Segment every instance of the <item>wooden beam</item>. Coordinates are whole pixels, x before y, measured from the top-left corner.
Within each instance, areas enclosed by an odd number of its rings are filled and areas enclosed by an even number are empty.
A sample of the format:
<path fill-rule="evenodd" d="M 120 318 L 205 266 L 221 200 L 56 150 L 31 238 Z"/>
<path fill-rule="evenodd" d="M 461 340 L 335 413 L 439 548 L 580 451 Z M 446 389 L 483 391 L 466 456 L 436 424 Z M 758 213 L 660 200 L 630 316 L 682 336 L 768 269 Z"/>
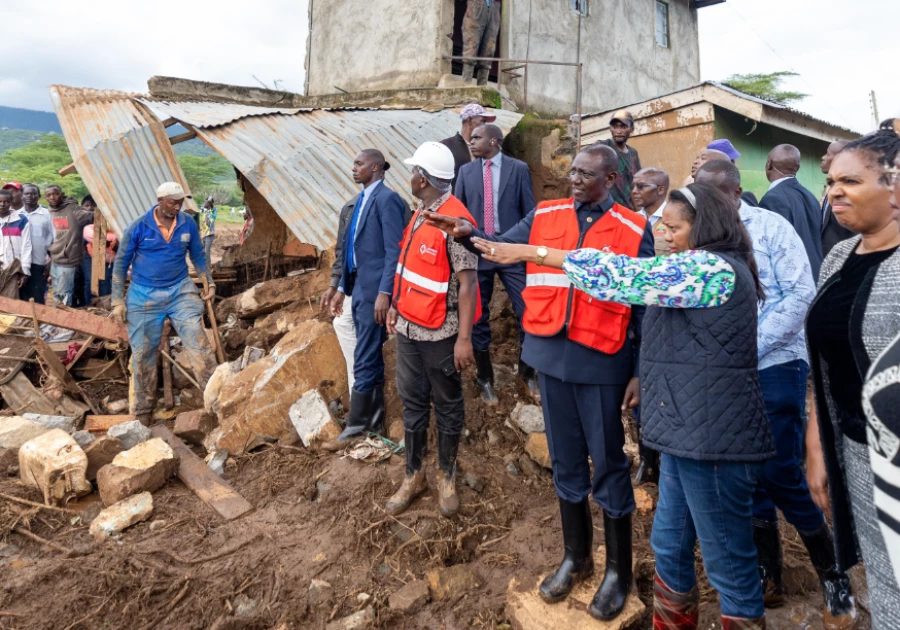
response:
<path fill-rule="evenodd" d="M 160 361 L 159 364 L 162 374 L 164 397 L 163 397 L 165 409 L 170 410 L 175 406 L 174 400 L 172 364 L 166 361 Z M 160 352 L 166 352 L 169 350 L 169 339 L 172 328 L 168 317 L 165 321 L 160 343 Z"/>
<path fill-rule="evenodd" d="M 170 117 L 162 121 L 162 125 L 167 128 L 173 126 L 178 123 L 178 120 L 174 118 Z"/>
<path fill-rule="evenodd" d="M 206 504 L 227 520 L 235 519 L 253 510 L 253 506 L 212 470 L 163 424 L 152 426 L 150 433 L 166 442 L 179 457 L 178 478 Z"/>
<path fill-rule="evenodd" d="M 122 423 L 135 420 L 135 416 L 131 415 L 87 415 L 85 419 L 84 429 L 93 433 L 105 433 L 112 427 Z"/>
<path fill-rule="evenodd" d="M 173 145 L 190 140 L 197 137 L 197 132 L 192 130 L 169 138 L 171 144 Z"/>
<path fill-rule="evenodd" d="M 58 171 L 60 176 L 66 176 L 75 173 L 77 169 L 74 163 L 71 163 Z"/>
<path fill-rule="evenodd" d="M 42 305 L 34 304 L 34 312 L 38 321 L 111 341 L 128 341 L 127 327 L 115 321 L 80 311 L 56 309 Z M 22 317 L 31 318 L 33 313 L 31 305 L 27 302 L 4 297 L 0 297 L 0 312 L 16 315 Z"/>

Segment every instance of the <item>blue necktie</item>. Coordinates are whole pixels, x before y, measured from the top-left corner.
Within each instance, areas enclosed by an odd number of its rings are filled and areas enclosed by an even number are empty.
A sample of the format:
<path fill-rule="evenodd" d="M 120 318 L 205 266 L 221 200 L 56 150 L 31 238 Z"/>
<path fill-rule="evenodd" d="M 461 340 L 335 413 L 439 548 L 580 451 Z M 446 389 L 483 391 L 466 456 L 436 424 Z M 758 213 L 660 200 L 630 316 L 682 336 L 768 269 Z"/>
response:
<path fill-rule="evenodd" d="M 356 204 L 350 227 L 350 236 L 348 246 L 349 263 L 348 266 L 349 272 L 352 273 L 356 270 L 355 251 L 355 239 L 358 221 L 360 216 L 364 198 L 364 191 L 361 191 Z"/>

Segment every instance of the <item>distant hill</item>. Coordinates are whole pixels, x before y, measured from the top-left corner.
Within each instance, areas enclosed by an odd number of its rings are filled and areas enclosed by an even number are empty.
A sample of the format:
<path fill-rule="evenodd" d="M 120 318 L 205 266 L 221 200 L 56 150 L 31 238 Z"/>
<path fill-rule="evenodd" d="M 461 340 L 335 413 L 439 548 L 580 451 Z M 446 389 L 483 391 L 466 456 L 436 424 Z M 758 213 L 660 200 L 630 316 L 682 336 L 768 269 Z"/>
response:
<path fill-rule="evenodd" d="M 42 132 L 36 131 L 16 129 L 0 129 L 0 155 L 6 151 L 22 147 L 38 140 L 43 135 Z"/>
<path fill-rule="evenodd" d="M 0 128 L 34 131 L 44 133 L 61 133 L 61 128 L 55 113 L 51 112 L 32 110 L 12 107 L 0 106 Z"/>
<path fill-rule="evenodd" d="M 219 154 L 198 138 L 194 139 L 174 145 L 175 156 L 192 155 L 199 157 L 208 157 Z M 168 137 L 173 137 L 184 133 L 188 130 L 179 123 L 167 128 Z"/>

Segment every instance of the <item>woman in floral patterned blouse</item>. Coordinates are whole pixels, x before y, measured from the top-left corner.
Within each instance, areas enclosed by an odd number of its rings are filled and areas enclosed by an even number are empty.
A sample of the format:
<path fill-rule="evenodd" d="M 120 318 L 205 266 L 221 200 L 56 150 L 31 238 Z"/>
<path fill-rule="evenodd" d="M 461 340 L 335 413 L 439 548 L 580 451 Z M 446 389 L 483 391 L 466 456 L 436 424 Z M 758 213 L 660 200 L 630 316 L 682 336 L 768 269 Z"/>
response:
<path fill-rule="evenodd" d="M 671 194 L 662 218 L 671 255 L 642 259 L 587 249 L 568 252 L 550 249 L 542 265 L 564 270 L 574 287 L 599 300 L 661 308 L 648 308 L 643 323 L 640 369 L 644 444 L 662 453 L 659 503 L 650 540 L 656 555 L 654 629 L 697 628 L 698 596 L 694 566 L 694 543 L 698 538 L 709 580 L 719 592 L 723 630 L 764 628 L 764 609 L 752 531 L 752 496 L 761 462 L 775 454 L 759 386 L 757 371 L 757 305 L 762 295 L 750 240 L 731 201 L 711 186 L 693 184 Z M 473 240 L 486 259 L 496 263 L 538 262 L 537 247 Z"/>

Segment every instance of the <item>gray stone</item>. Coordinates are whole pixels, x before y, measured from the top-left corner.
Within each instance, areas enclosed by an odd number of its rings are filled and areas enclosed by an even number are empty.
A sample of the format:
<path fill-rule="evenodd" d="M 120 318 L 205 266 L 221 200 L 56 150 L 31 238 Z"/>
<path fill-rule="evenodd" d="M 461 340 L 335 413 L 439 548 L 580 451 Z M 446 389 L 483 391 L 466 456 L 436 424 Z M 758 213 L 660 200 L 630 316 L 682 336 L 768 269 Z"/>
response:
<path fill-rule="evenodd" d="M 519 469 L 514 461 L 509 461 L 506 466 L 506 471 L 510 476 L 517 477 L 521 474 Z"/>
<path fill-rule="evenodd" d="M 229 456 L 229 451 L 226 449 L 219 449 L 208 462 L 209 468 L 213 470 L 217 475 L 221 476 L 224 472 L 225 465 Z"/>
<path fill-rule="evenodd" d="M 537 433 L 544 432 L 545 428 L 543 413 L 541 408 L 535 405 L 527 405 L 520 402 L 516 406 L 511 413 L 509 418 L 510 422 L 521 430 L 526 433 Z"/>
<path fill-rule="evenodd" d="M 238 618 L 246 618 L 254 616 L 260 603 L 256 600 L 251 598 L 244 594 L 240 594 L 234 599 L 232 603 L 234 610 L 234 616 Z"/>
<path fill-rule="evenodd" d="M 67 432 L 71 435 L 75 432 L 76 418 L 65 416 L 50 415 L 26 413 L 21 416 L 38 423 L 50 429 L 60 429 Z"/>
<path fill-rule="evenodd" d="M 121 532 L 125 529 L 137 523 L 148 519 L 152 513 L 153 509 L 152 495 L 148 492 L 144 492 L 132 496 L 114 504 L 100 512 L 90 525 L 90 532 L 96 541 L 102 541 Z"/>
<path fill-rule="evenodd" d="M 139 422 L 139 421 L 135 420 L 118 424 L 112 427 L 107 431 L 107 435 L 119 439 L 122 443 L 125 450 L 129 450 L 141 443 L 148 441 L 152 436 L 150 429 Z"/>
<path fill-rule="evenodd" d="M 0 448 L 7 449 L 18 449 L 27 442 L 34 438 L 46 433 L 49 429 L 43 425 L 20 416 L 7 416 L 5 417 L 0 417 Z"/>
<path fill-rule="evenodd" d="M 463 477 L 463 481 L 465 485 L 469 487 L 473 490 L 478 493 L 482 492 L 485 486 L 485 484 L 483 480 L 472 472 L 466 472 Z"/>
<path fill-rule="evenodd" d="M 422 580 L 415 580 L 408 583 L 398 591 L 389 596 L 389 609 L 397 611 L 409 615 L 416 614 L 430 599 L 430 593 L 428 583 Z"/>
<path fill-rule="evenodd" d="M 308 591 L 308 603 L 310 607 L 323 606 L 328 604 L 333 600 L 334 590 L 330 583 L 320 580 L 315 579 L 311 581 Z"/>
<path fill-rule="evenodd" d="M 94 442 L 96 438 L 90 431 L 80 430 L 71 434 L 73 438 L 79 446 L 83 449 L 87 448 L 90 444 Z"/>
<path fill-rule="evenodd" d="M 323 439 L 329 439 L 340 433 L 340 428 L 332 417 L 328 406 L 318 389 L 311 389 L 303 394 L 290 408 L 288 414 L 291 422 L 302 442 L 307 448 L 317 441 Z"/>

